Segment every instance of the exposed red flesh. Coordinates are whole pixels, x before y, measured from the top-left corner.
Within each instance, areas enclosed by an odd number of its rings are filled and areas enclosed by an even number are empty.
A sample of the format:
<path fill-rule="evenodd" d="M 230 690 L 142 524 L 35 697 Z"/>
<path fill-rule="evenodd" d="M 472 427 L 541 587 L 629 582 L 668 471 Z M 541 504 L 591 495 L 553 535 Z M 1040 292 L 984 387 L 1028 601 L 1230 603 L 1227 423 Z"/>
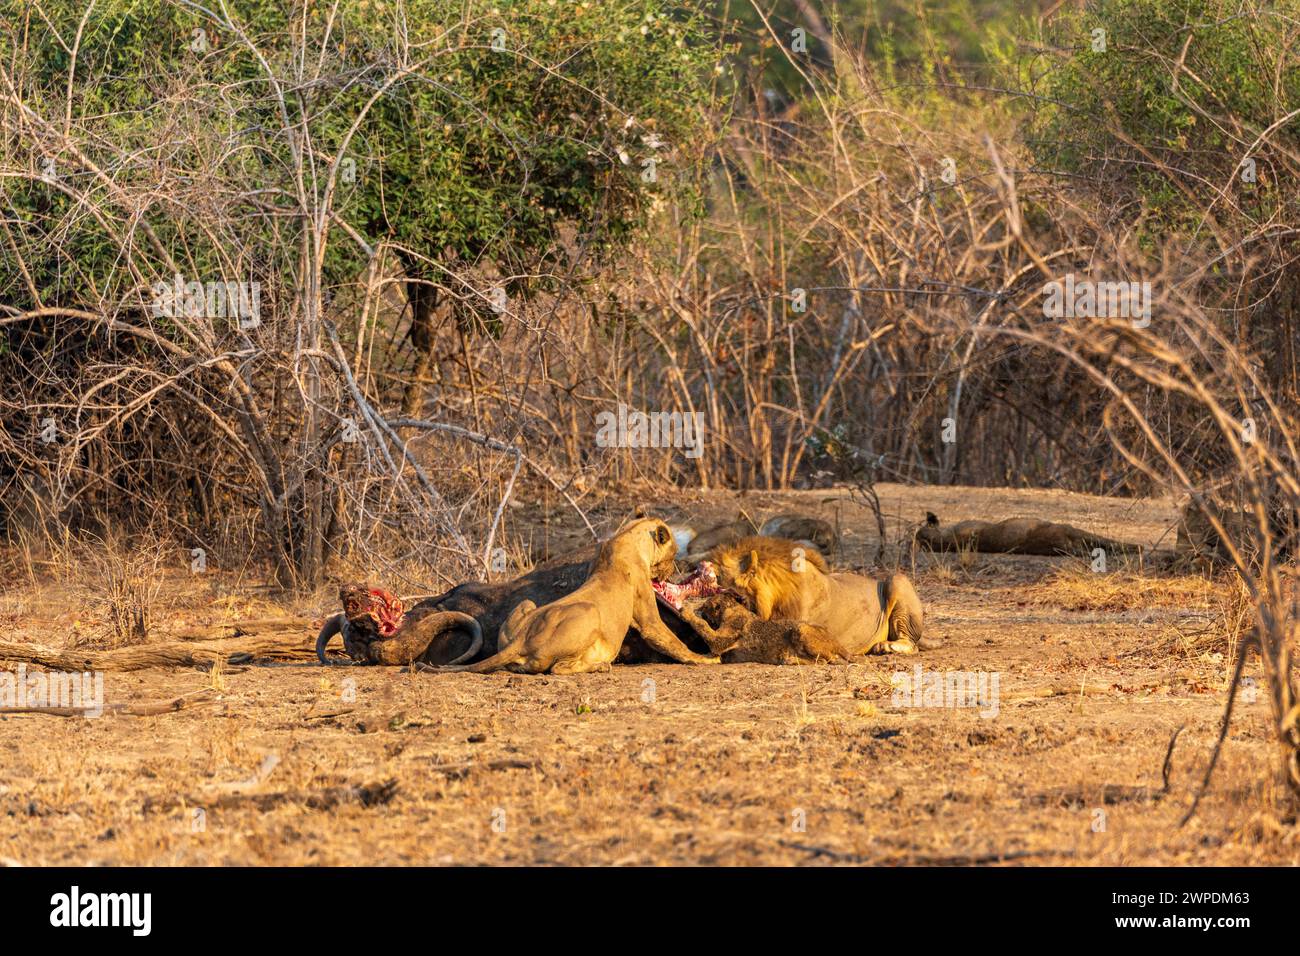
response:
<path fill-rule="evenodd" d="M 686 600 L 721 593 L 724 589 L 718 585 L 715 571 L 710 562 L 704 561 L 689 575 L 679 583 L 664 581 L 653 581 L 652 585 L 659 597 L 676 610 L 681 611 Z"/>
<path fill-rule="evenodd" d="M 373 601 L 371 612 L 379 631 L 380 636 L 388 637 L 394 634 L 399 628 L 402 622 L 404 611 L 401 600 L 396 596 L 381 588 L 370 588 L 369 593 Z"/>

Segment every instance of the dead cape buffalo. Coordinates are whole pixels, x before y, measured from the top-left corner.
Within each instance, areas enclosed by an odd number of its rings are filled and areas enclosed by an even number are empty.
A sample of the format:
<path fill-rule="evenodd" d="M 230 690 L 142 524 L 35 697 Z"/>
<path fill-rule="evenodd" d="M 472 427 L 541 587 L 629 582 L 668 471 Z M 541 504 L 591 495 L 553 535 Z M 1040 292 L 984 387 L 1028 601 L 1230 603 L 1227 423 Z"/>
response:
<path fill-rule="evenodd" d="M 512 581 L 492 583 L 474 581 L 461 584 L 438 596 L 424 599 L 405 611 L 386 591 L 360 584 L 345 584 L 339 589 L 344 611 L 327 619 L 316 640 L 316 655 L 322 664 L 344 663 L 325 654 L 334 635 L 341 635 L 344 649 L 353 662 L 403 666 L 418 664 L 434 666 L 469 663 L 495 654 L 500 628 L 515 607 L 526 599 L 540 607 L 572 592 L 587 579 L 595 552 L 591 548 L 574 558 L 551 561 Z M 671 660 L 652 649 L 634 629 L 626 639 L 618 660 L 623 663 L 664 662 Z M 694 651 L 707 654 L 708 644 L 676 615 L 669 612 L 661 615 L 669 629 Z"/>

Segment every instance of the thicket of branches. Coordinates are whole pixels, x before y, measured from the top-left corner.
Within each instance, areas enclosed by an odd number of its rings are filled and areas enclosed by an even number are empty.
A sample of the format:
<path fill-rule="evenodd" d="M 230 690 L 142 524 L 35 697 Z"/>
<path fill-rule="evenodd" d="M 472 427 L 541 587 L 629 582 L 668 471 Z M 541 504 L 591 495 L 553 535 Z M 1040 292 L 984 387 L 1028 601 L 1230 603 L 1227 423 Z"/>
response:
<path fill-rule="evenodd" d="M 709 93 L 701 83 L 718 56 L 692 14 L 654 2 L 564 5 L 535 0 L 449 5 L 433 0 L 339 4 L 251 2 L 203 7 L 183 2 L 0 2 L 0 236 L 6 268 L 0 281 L 0 326 L 9 386 L 0 402 L 0 475 L 7 528 L 144 525 L 227 567 L 251 554 L 267 557 L 282 583 L 315 585 L 331 556 L 353 549 L 396 562 L 416 550 L 448 576 L 487 570 L 511 488 L 522 471 L 570 496 L 536 439 L 547 419 L 521 403 L 509 424 L 479 413 L 480 402 L 523 403 L 526 383 L 549 381 L 545 343 L 558 337 L 530 301 L 559 296 L 591 274 L 674 192 L 672 167 L 688 161 Z M 485 378 L 472 354 L 524 336 L 510 376 Z"/>
<path fill-rule="evenodd" d="M 1068 324 L 1044 317 L 1044 284 L 1066 277 L 1151 284 L 1151 334 L 1170 335 L 1179 354 L 1195 347 L 1178 323 L 1207 322 L 1256 376 L 1237 420 L 1294 410 L 1297 378 L 1293 269 L 1296 75 L 1287 5 L 1116 0 L 1012 32 L 989 32 L 978 65 L 954 64 L 943 47 L 957 44 L 918 21 L 902 43 L 870 30 L 866 44 L 818 4 L 760 7 L 514 3 L 215 6 L 49 0 L 6 4 L 0 84 L 1 324 L 9 387 L 0 398 L 0 480 L 7 528 L 168 522 L 167 534 L 223 563 L 251 553 L 270 558 L 284 582 L 316 583 L 332 557 L 352 551 L 394 563 L 417 552 L 451 576 L 485 572 L 510 520 L 506 501 L 523 483 L 580 512 L 590 492 L 634 475 L 687 484 L 782 487 L 848 471 L 863 479 L 1056 486 L 1118 494 L 1165 490 L 1110 439 L 1135 440 L 1134 424 L 1104 417 L 1113 396 L 1071 357 L 1036 341 Z M 1123 386 L 1194 485 L 1240 496 L 1236 458 L 1195 396 L 1132 377 Z M 599 447 L 595 415 L 618 407 L 701 414 L 705 454 Z M 207 315 L 157 316 L 157 290 L 174 278 L 260 283 L 262 320 L 254 329 Z M 1194 353 L 1196 369 L 1215 371 L 1216 355 Z"/>
<path fill-rule="evenodd" d="M 1200 503 L 1218 526 L 1258 612 L 1252 641 L 1263 656 L 1290 780 L 1299 789 L 1297 713 L 1288 651 L 1297 609 L 1281 570 L 1294 557 L 1300 367 L 1296 269 L 1300 3 L 1245 0 L 1107 0 L 972 40 L 919 17 L 900 36 L 802 0 L 767 8 L 654 0 L 328 3 L 0 0 L 0 519 L 9 535 L 148 528 L 223 565 L 264 557 L 284 584 L 316 585 L 339 556 L 396 569 L 414 554 L 446 579 L 503 572 L 493 558 L 510 529 L 509 500 L 527 485 L 585 518 L 587 496 L 632 476 L 695 485 L 784 487 L 831 473 L 872 480 L 1045 485 L 1116 494 L 1171 492 Z M 705 454 L 600 447 L 595 416 L 618 407 L 701 415 Z M 1150 315 L 1052 314 L 1046 290 L 1064 280 L 1140 284 Z M 258 316 L 214 310 L 210 288 L 257 283 Z M 179 287 L 180 309 L 159 306 Z"/>

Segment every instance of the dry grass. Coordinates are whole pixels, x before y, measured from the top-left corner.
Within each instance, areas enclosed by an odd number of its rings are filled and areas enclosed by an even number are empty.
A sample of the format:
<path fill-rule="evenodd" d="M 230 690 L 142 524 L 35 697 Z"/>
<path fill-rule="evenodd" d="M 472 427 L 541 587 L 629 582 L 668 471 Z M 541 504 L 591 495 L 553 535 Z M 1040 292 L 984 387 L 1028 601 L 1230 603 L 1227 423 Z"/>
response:
<path fill-rule="evenodd" d="M 75 646 L 109 649 L 143 643 L 149 639 L 156 604 L 163 589 L 162 567 L 171 554 L 156 538 L 146 537 L 134 542 L 127 542 L 117 538 L 102 539 L 89 534 L 76 548 L 81 569 L 77 578 L 84 593 L 94 622 L 90 628 L 74 634 Z"/>
<path fill-rule="evenodd" d="M 610 673 L 574 676 L 406 675 L 389 668 L 326 669 L 305 665 L 156 670 L 105 677 L 108 704 L 205 691 L 218 696 L 216 706 L 153 717 L 67 720 L 38 716 L 0 718 L 0 758 L 21 786 L 0 784 L 0 857 L 23 863 L 257 865 L 511 863 L 801 864 L 855 861 L 894 863 L 1027 852 L 1026 863 L 1172 864 L 1286 863 L 1300 858 L 1259 771 L 1273 753 L 1264 694 L 1242 703 L 1213 788 L 1195 822 L 1180 831 L 1176 824 L 1218 725 L 1226 665 L 1223 654 L 1181 658 L 1151 651 L 1152 634 L 1186 618 L 1176 596 L 1195 597 L 1194 582 L 1114 572 L 1113 586 L 1151 599 L 1148 606 L 1098 595 L 1086 616 L 1038 600 L 1053 595 L 1078 602 L 1069 582 L 1080 573 L 1063 559 L 982 554 L 965 581 L 959 560 L 948 559 L 948 580 L 918 579 L 930 628 L 945 646 L 915 658 L 872 658 L 841 666 L 614 667 Z M 173 567 L 159 575 L 170 597 L 153 608 L 154 630 L 219 619 L 280 600 L 280 609 L 319 615 L 334 609 L 335 595 L 271 599 L 231 571 L 197 575 Z M 919 664 L 931 671 L 983 671 L 1001 674 L 1001 712 L 989 720 L 968 709 L 893 707 L 891 675 Z M 24 631 L 54 641 L 67 635 L 81 599 L 46 577 L 38 591 L 6 594 L 0 613 L 24 612 Z M 1104 803 L 1103 790 L 1155 786 L 1170 733 L 1183 723 L 1170 796 L 1162 801 Z M 1071 521 L 1100 502 L 1004 491 L 990 513 L 1031 513 L 1039 501 Z M 397 780 L 392 801 L 322 806 L 318 795 Z M 888 490 L 910 515 L 947 491 L 894 488 Z M 1206 621 L 1230 620 L 1240 598 L 1197 598 Z M 1159 507 L 1139 510 L 1144 536 L 1157 534 Z M 1091 810 L 1106 807 L 1107 831 L 1093 833 Z M 792 494 L 774 505 L 799 511 L 807 502 Z M 1084 795 L 1084 805 L 1058 798 L 1066 790 Z M 203 829 L 194 829 L 194 809 L 205 809 Z M 869 518 L 850 527 L 861 537 Z"/>
<path fill-rule="evenodd" d="M 10 530 L 5 547 L 0 550 L 0 565 L 6 581 L 21 579 L 30 587 L 35 588 L 39 580 L 53 576 L 66 577 L 76 565 L 76 544 L 67 526 L 42 523 L 34 527 L 19 526 Z"/>
<path fill-rule="evenodd" d="M 954 552 L 931 552 L 929 562 L 924 571 L 926 575 L 941 583 L 968 583 L 978 577 L 987 575 L 993 566 L 967 542 L 960 542 Z M 917 573 L 914 563 L 913 574 Z"/>
<path fill-rule="evenodd" d="M 1125 611 L 1152 608 L 1179 608 L 1187 610 L 1211 610 L 1227 585 L 1225 581 L 1211 579 L 1198 575 L 1150 575 L 1131 569 L 1119 569 L 1104 573 L 1093 572 L 1086 563 L 1072 563 L 1054 569 L 1030 589 L 1034 603 L 1076 611 Z"/>

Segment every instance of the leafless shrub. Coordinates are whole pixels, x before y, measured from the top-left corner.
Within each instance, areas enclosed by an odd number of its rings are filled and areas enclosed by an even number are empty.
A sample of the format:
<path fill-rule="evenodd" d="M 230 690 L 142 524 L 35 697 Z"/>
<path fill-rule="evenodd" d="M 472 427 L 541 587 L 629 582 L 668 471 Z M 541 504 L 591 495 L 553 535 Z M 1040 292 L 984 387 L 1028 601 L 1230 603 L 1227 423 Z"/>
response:
<path fill-rule="evenodd" d="M 157 539 L 143 536 L 130 543 L 115 537 L 104 539 L 88 535 L 76 550 L 78 558 L 73 580 L 86 594 L 88 602 L 104 623 L 102 635 L 91 634 L 88 643 L 111 648 L 143 643 L 148 640 L 155 610 L 165 580 L 161 573 L 168 551 Z"/>

